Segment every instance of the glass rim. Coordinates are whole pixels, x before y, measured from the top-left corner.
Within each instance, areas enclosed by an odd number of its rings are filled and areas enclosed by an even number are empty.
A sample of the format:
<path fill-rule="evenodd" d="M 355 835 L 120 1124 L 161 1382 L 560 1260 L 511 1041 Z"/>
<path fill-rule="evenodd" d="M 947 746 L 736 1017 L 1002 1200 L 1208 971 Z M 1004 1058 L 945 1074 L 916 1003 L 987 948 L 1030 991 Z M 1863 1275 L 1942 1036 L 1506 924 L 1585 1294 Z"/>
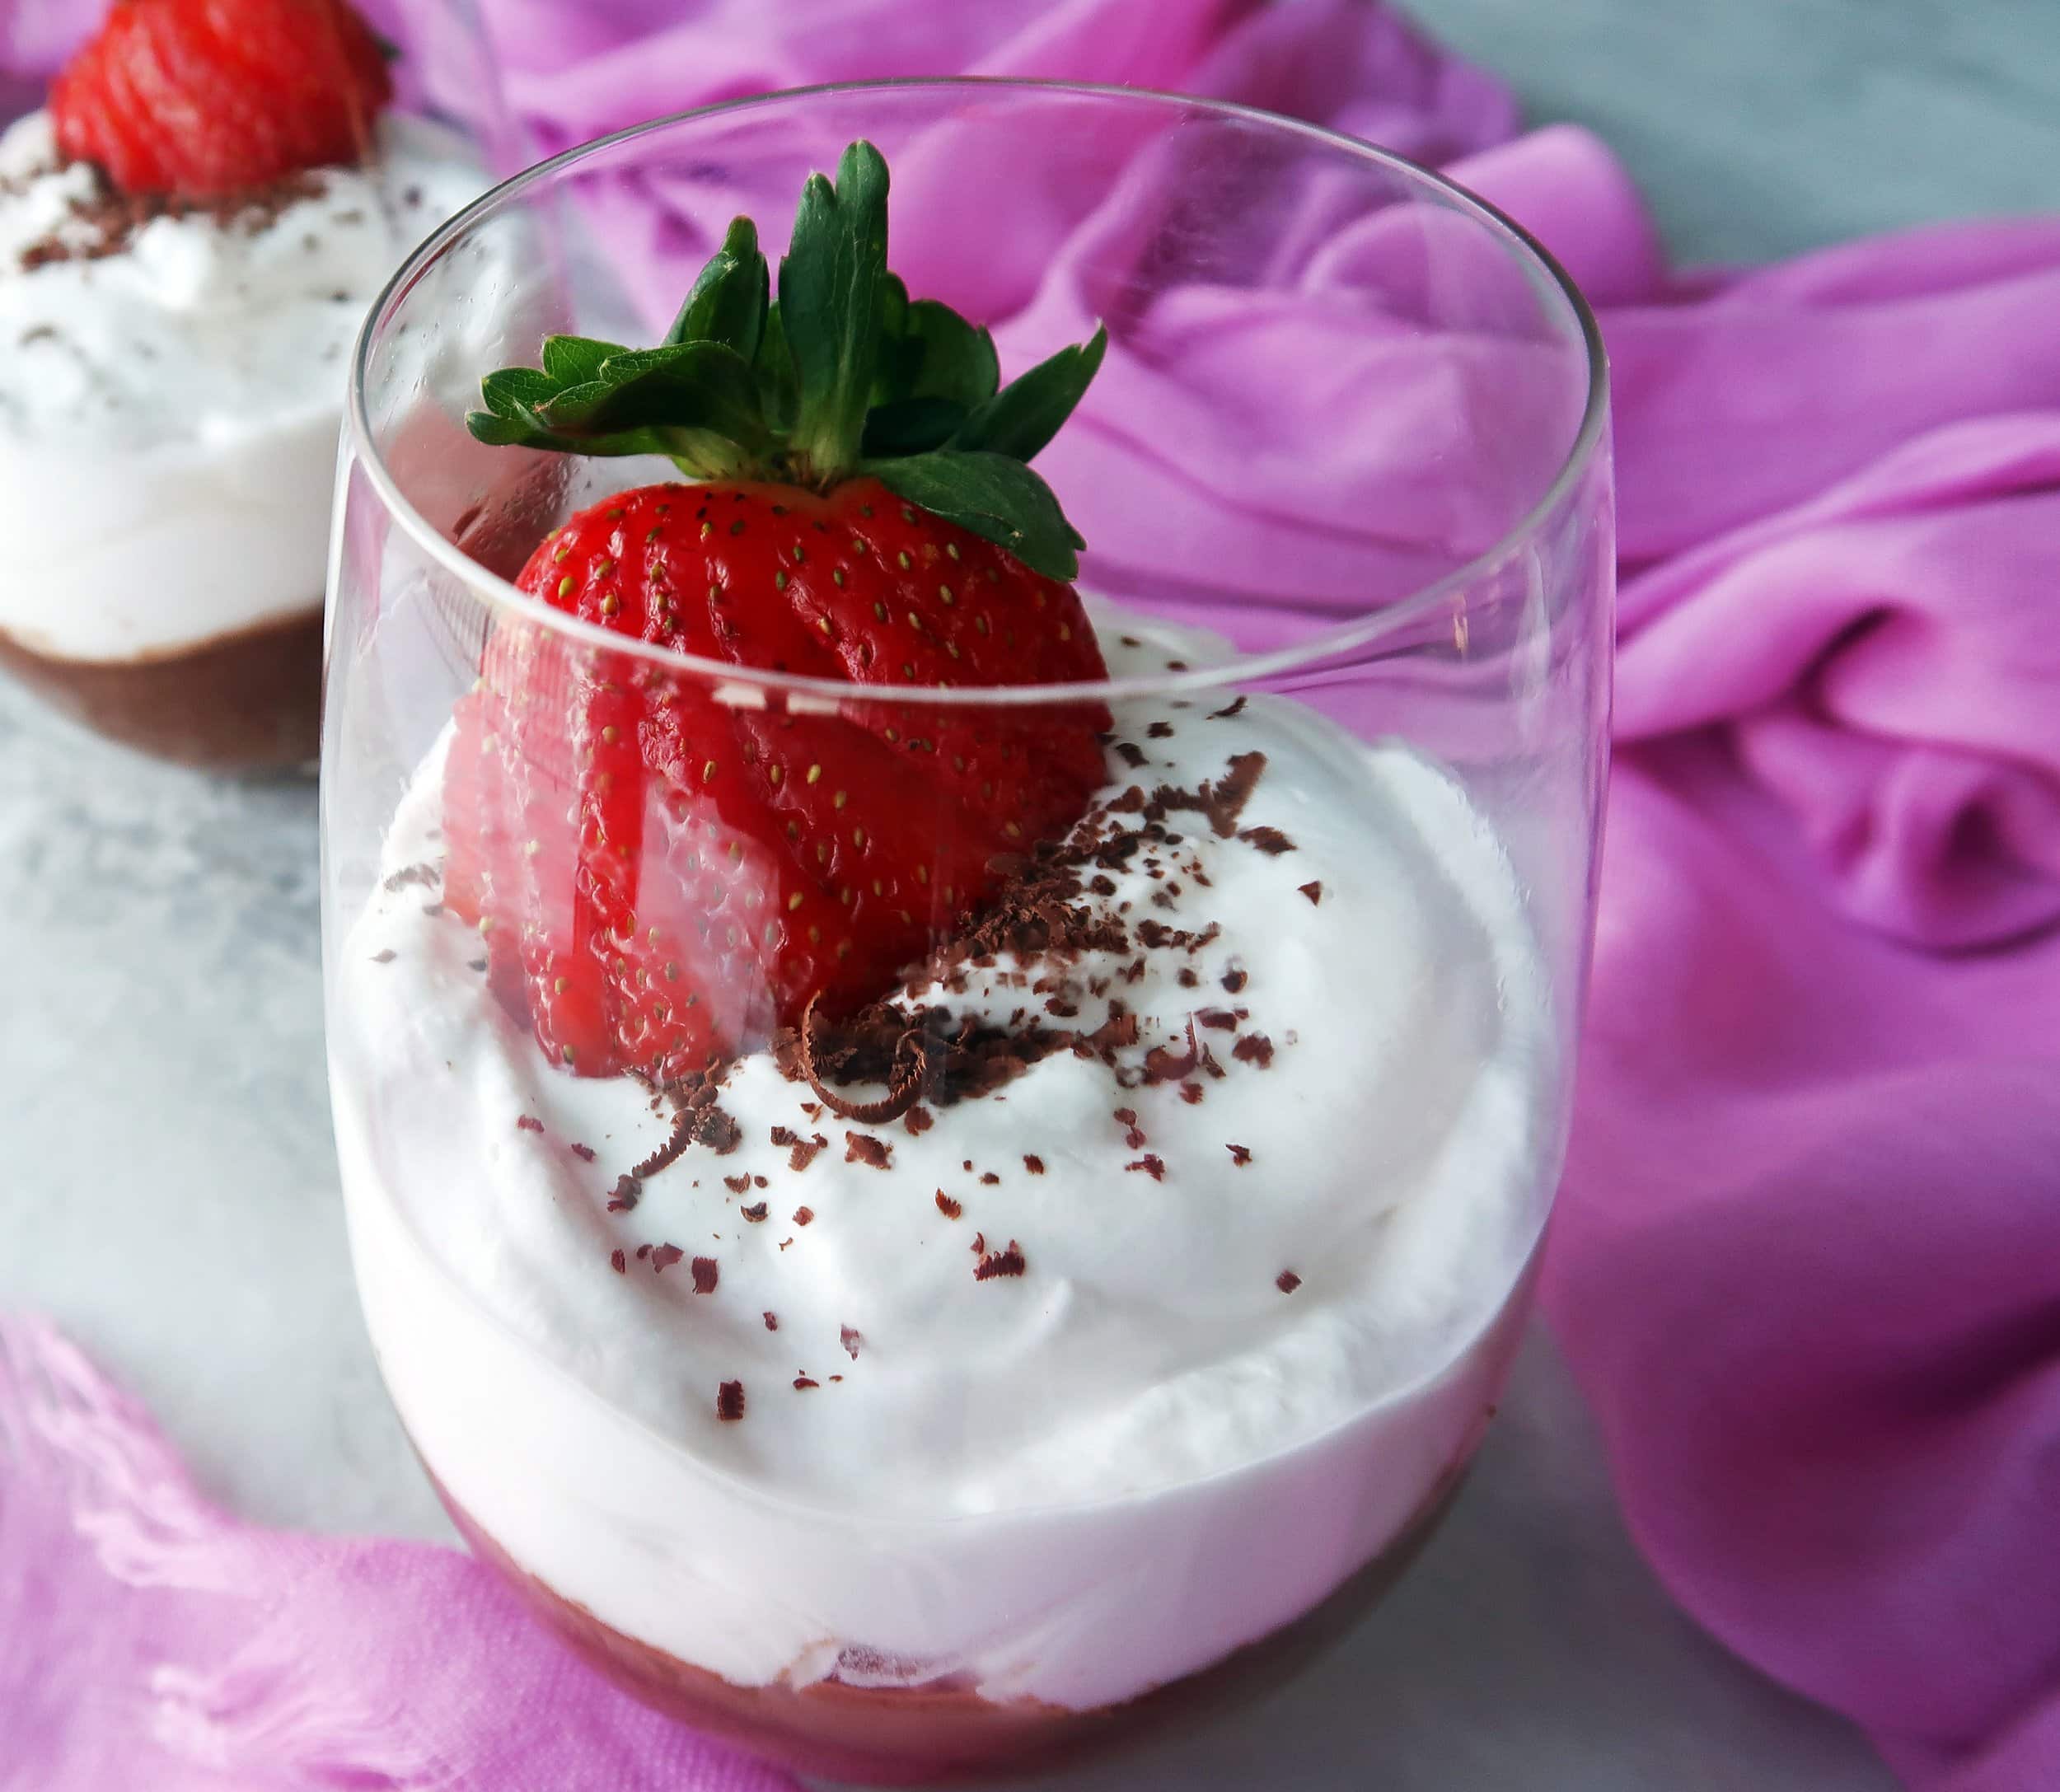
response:
<path fill-rule="evenodd" d="M 1495 205 L 1434 169 L 1341 131 L 1238 102 L 1112 84 L 1004 77 L 944 76 L 820 83 L 736 97 L 648 119 L 563 150 L 490 187 L 419 242 L 380 290 L 361 324 L 351 353 L 344 426 L 345 440 L 382 504 L 420 551 L 469 587 L 487 608 L 555 632 L 591 649 L 639 658 L 709 682 L 775 691 L 843 705 L 869 698 L 943 708 L 993 708 L 1111 701 L 1209 690 L 1325 663 L 1406 632 L 1448 597 L 1497 573 L 1538 535 L 1595 461 L 1608 428 L 1608 374 L 1606 350 L 1594 311 L 1567 271 L 1537 237 Z M 606 150 L 694 121 L 798 100 L 930 90 L 1063 96 L 1196 111 L 1262 126 L 1402 175 L 1482 223 L 1520 260 L 1529 258 L 1567 303 L 1580 334 L 1585 367 L 1585 402 L 1580 424 L 1557 469 L 1531 505 L 1490 546 L 1406 596 L 1283 648 L 1185 670 L 1046 685 L 875 687 L 715 660 L 614 632 L 545 604 L 480 564 L 430 524 L 401 491 L 375 442 L 367 403 L 368 372 L 382 325 L 432 266 L 474 227 L 533 186 L 544 186 Z"/>

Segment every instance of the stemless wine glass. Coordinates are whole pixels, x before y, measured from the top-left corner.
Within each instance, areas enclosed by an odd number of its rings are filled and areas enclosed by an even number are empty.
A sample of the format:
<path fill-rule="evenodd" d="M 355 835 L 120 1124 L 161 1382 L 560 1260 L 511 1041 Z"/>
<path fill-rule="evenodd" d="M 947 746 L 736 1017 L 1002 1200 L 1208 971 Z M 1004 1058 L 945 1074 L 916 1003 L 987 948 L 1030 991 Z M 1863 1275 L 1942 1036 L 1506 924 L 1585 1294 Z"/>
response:
<path fill-rule="evenodd" d="M 335 1116 L 359 1288 L 382 1369 L 407 1429 L 461 1530 L 577 1647 L 662 1709 L 807 1770 L 894 1783 L 1007 1771 L 1117 1735 L 1358 1608 L 1437 1519 L 1481 1435 L 1514 1345 L 1561 1157 L 1586 962 L 1604 764 L 1613 543 L 1602 356 L 1583 302 L 1536 244 L 1469 194 L 1369 146 L 1238 107 L 1114 89 L 943 81 L 780 94 L 653 124 L 546 162 L 494 192 L 425 244 L 374 310 L 359 346 L 336 512 L 322 789 L 326 971 Z M 622 578 L 638 634 L 572 616 L 510 582 L 568 520 L 673 470 L 483 445 L 462 423 L 486 371 L 535 360 L 547 332 L 654 341 L 667 311 L 640 245 L 718 241 L 734 211 L 780 242 L 803 176 L 864 137 L 892 167 L 890 258 L 909 288 L 993 325 L 1006 374 L 1106 324 L 1107 363 L 1039 464 L 1086 539 L 1079 592 L 1004 604 L 975 544 L 920 519 L 888 568 L 846 505 L 794 498 L 807 545 L 767 592 L 704 588 L 624 525 L 592 578 Z M 864 678 L 777 667 L 751 639 L 705 659 L 666 644 L 684 613 L 857 634 Z M 1107 676 L 1056 686 L 960 681 L 953 663 L 1014 664 L 1074 625 L 1094 630 Z M 719 544 L 767 516 L 720 486 L 660 494 Z M 616 245 L 625 190 L 665 196 L 667 227 Z M 854 623 L 842 597 L 893 591 Z"/>
<path fill-rule="evenodd" d="M 11 568 L 0 584 L 0 663 L 73 718 L 141 751 L 199 766 L 236 770 L 312 766 L 318 744 L 325 524 L 350 347 L 365 308 L 422 236 L 518 165 L 499 101 L 494 60 L 471 0 L 422 12 L 390 65 L 393 102 L 363 126 L 358 159 L 199 201 L 118 192 L 103 171 L 59 157 L 49 113 L 35 109 L 12 124 L 0 150 L 0 331 L 10 346 L 0 385 L 0 525 L 11 545 Z M 310 26 L 298 56 L 335 55 L 339 84 L 352 58 L 379 55 L 369 35 L 352 46 Z"/>

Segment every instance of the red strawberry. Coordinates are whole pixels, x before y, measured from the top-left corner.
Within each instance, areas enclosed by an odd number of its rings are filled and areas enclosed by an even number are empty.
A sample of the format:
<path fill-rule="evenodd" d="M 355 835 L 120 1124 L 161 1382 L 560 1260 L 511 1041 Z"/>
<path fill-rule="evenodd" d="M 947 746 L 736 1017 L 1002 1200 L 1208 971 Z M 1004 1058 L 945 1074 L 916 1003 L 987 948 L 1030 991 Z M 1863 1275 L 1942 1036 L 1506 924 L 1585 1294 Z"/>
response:
<path fill-rule="evenodd" d="M 498 989 L 531 1018 L 545 1050 L 597 1074 L 634 1066 L 670 1076 L 756 1041 L 818 994 L 836 1006 L 868 1000 L 994 891 L 996 859 L 1065 830 L 1103 780 L 1103 707 L 958 709 L 859 700 L 831 715 L 719 704 L 705 683 L 615 655 L 591 667 L 542 631 L 503 630 L 494 639 L 481 687 L 462 706 L 446 783 L 448 901 L 466 919 L 484 919 Z M 1104 667 L 1077 594 L 976 536 L 905 503 L 877 480 L 858 478 L 823 496 L 789 486 L 733 483 L 644 487 L 590 507 L 541 545 L 517 581 L 522 589 L 587 620 L 700 656 L 868 685 L 1092 681 Z"/>
<path fill-rule="evenodd" d="M 345 0 L 115 0 L 101 28 L 57 77 L 49 100 L 59 148 L 67 157 L 96 162 L 121 191 L 204 198 L 247 189 L 304 170 L 362 160 L 377 114 L 391 96 L 391 85 L 381 44 Z"/>
<path fill-rule="evenodd" d="M 1004 859 L 1067 829 L 1103 779 L 1102 704 L 964 706 L 897 703 L 879 690 L 829 708 L 627 655 L 590 651 L 545 628 L 513 624 L 491 638 L 479 688 L 460 705 L 446 776 L 447 901 L 485 930 L 494 986 L 552 1055 L 589 1074 L 635 1069 L 667 1078 L 753 1046 L 818 997 L 834 1007 L 862 1004 L 994 896 Z M 482 439 L 593 452 L 668 452 L 702 482 L 642 487 L 590 506 L 543 540 L 517 579 L 522 590 L 591 624 L 698 657 L 865 687 L 978 687 L 1096 681 L 1104 664 L 1070 576 L 1077 539 L 1021 456 L 1041 447 L 1092 375 L 1100 345 L 1064 352 L 1002 391 L 986 336 L 941 307 L 911 304 L 885 271 L 885 170 L 869 146 L 854 146 L 835 188 L 812 180 L 775 306 L 749 223 L 740 220 L 658 351 L 552 338 L 541 370 L 508 370 L 484 382 L 490 410 L 471 419 Z M 816 279 L 841 252 L 842 287 Z M 855 308 L 874 328 L 845 329 Z"/>

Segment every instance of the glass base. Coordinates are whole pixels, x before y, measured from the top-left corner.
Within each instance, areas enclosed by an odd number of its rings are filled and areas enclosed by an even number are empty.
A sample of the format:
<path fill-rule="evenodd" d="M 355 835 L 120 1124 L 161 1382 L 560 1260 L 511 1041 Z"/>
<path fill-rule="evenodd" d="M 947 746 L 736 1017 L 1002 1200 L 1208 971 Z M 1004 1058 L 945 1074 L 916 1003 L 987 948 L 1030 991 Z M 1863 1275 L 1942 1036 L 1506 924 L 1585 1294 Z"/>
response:
<path fill-rule="evenodd" d="M 971 1688 L 852 1687 L 831 1678 L 805 1686 L 738 1687 L 622 1634 L 525 1571 L 431 1478 L 445 1507 L 472 1551 L 517 1585 L 533 1610 L 591 1664 L 652 1707 L 700 1731 L 794 1771 L 866 1787 L 990 1784 L 1142 1742 L 1183 1724 L 1196 1727 L 1285 1682 L 1352 1628 L 1402 1574 L 1444 1519 L 1462 1486 L 1472 1452 L 1470 1446 L 1382 1552 L 1301 1617 L 1201 1671 L 1119 1704 L 1081 1711 L 1029 1700 L 993 1703 Z"/>

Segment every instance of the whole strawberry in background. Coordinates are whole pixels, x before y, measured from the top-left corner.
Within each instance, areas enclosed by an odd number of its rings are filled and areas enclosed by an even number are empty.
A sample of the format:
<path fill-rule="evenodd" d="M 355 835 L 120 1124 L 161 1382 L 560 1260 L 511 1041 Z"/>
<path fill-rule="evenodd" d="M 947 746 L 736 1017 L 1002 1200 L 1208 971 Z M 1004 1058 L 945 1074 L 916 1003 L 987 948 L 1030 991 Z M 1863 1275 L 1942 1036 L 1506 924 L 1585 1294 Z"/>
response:
<path fill-rule="evenodd" d="M 1028 461 L 1051 439 L 1098 367 L 1104 337 L 1061 351 L 1004 388 L 989 335 L 937 302 L 911 299 L 887 268 L 887 166 L 862 142 L 805 188 L 776 298 L 751 222 L 737 219 L 658 347 L 642 351 L 570 336 L 546 339 L 540 366 L 489 374 L 470 427 L 483 441 L 592 455 L 667 455 L 688 477 L 605 498 L 545 537 L 516 581 L 531 597 L 605 629 L 700 658 L 860 687 L 960 688 L 1093 682 L 1106 672 L 1091 625 L 1071 585 L 1080 540 Z M 1067 829 L 1103 781 L 1103 705 L 905 704 L 870 689 L 862 699 L 789 703 L 780 692 L 570 643 L 554 630 L 503 622 L 489 643 L 479 688 L 459 705 L 445 778 L 446 901 L 484 931 L 494 986 L 553 1058 L 582 1073 L 676 1076 L 753 1046 L 818 999 L 831 1009 L 864 1003 L 990 900 L 1014 858 Z"/>
<path fill-rule="evenodd" d="M 100 29 L 58 75 L 48 100 L 58 147 L 66 157 L 97 164 L 120 192 L 204 199 L 235 194 L 312 168 L 363 160 L 377 115 L 392 95 L 384 49 L 365 21 L 343 0 L 114 0 Z"/>

